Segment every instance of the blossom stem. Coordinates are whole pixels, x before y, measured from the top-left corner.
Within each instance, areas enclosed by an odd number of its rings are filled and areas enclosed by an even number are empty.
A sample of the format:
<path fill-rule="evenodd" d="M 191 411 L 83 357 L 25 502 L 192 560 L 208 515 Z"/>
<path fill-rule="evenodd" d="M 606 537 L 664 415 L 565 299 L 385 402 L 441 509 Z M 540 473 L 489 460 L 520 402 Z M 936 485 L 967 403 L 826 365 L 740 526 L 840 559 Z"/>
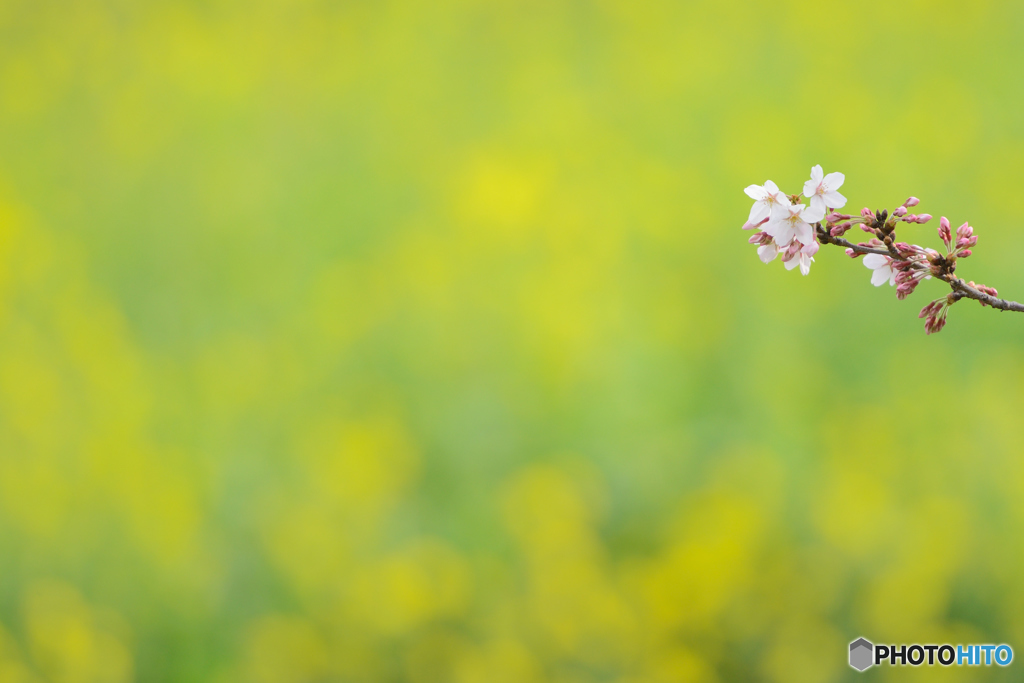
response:
<path fill-rule="evenodd" d="M 1012 311 L 1024 313 L 1024 304 L 1014 301 L 1001 299 L 983 292 L 967 283 L 961 279 L 945 273 L 941 273 L 932 275 L 951 286 L 953 301 L 967 298 L 976 300 L 1001 311 Z M 891 257 L 895 260 L 901 261 L 906 260 L 890 243 L 887 249 L 861 246 L 840 237 L 834 237 L 818 223 L 816 227 L 816 234 L 821 243 L 839 246 L 859 254 L 878 254 Z M 927 270 L 927 266 L 915 263 L 913 267 Z"/>

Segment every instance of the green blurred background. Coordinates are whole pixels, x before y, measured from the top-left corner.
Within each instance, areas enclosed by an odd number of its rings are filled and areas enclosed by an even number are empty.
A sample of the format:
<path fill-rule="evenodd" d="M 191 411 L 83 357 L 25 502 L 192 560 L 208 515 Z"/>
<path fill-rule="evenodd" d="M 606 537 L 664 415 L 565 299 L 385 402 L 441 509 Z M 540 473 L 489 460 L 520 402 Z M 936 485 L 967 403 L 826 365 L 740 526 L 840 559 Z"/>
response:
<path fill-rule="evenodd" d="M 845 172 L 850 206 L 894 207 L 914 193 L 928 212 L 974 223 L 981 240 L 963 275 L 1024 298 L 1022 226 L 1024 161 L 1024 4 L 1013 2 L 757 2 L 186 0 L 0 0 L 0 683 L 186 682 L 637 683 L 854 680 L 846 644 L 861 634 L 876 642 L 1007 642 L 1024 654 L 1023 317 L 958 303 L 941 335 L 926 337 L 916 311 L 944 289 L 928 282 L 904 303 L 836 248 L 822 249 L 809 277 L 761 263 L 740 228 L 751 205 L 742 188 L 769 178 L 798 193 L 813 164 Z M 1022 662 L 1005 669 L 873 669 L 871 680 L 1011 680 Z M 934 223 L 903 237 L 935 246 Z"/>

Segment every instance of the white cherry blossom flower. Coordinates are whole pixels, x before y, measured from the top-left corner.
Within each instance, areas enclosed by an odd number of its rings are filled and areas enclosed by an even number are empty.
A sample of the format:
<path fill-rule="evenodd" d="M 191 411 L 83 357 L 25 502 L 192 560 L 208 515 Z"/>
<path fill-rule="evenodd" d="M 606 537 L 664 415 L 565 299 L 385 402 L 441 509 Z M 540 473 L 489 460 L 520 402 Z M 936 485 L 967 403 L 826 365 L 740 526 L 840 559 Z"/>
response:
<path fill-rule="evenodd" d="M 810 268 L 810 264 L 815 260 L 810 255 L 802 251 L 797 255 L 788 261 L 785 261 L 784 264 L 787 270 L 791 270 L 799 265 L 801 274 L 805 276 L 809 274 Z"/>
<path fill-rule="evenodd" d="M 813 256 L 819 251 L 820 245 L 815 241 L 807 245 L 801 246 L 799 242 L 792 243 L 784 256 L 784 264 L 787 270 L 792 270 L 799 265 L 801 274 L 805 276 L 809 274 L 810 265 L 814 260 Z"/>
<path fill-rule="evenodd" d="M 779 253 L 778 246 L 773 242 L 758 247 L 757 252 L 759 257 L 763 263 L 769 263 L 777 257 Z"/>
<path fill-rule="evenodd" d="M 750 211 L 747 225 L 755 226 L 779 213 L 779 211 L 790 205 L 790 201 L 772 180 L 767 180 L 763 186 L 751 185 L 745 188 L 744 192 L 755 201 Z"/>
<path fill-rule="evenodd" d="M 824 216 L 824 208 L 820 210 L 800 204 L 785 206 L 785 210 L 767 224 L 764 231 L 773 237 L 776 243 L 781 247 L 787 247 L 794 238 L 805 246 L 814 243 L 814 231 L 810 224 L 821 220 Z"/>
<path fill-rule="evenodd" d="M 846 205 L 846 198 L 836 190 L 844 184 L 845 174 L 834 172 L 824 176 L 821 165 L 815 165 L 811 170 L 811 179 L 804 183 L 804 196 L 810 198 L 810 206 L 820 208 L 824 213 L 826 208 L 840 208 Z"/>
<path fill-rule="evenodd" d="M 863 262 L 866 267 L 873 270 L 871 281 L 872 284 L 877 287 L 882 285 L 888 281 L 891 286 L 895 285 L 897 272 L 892 268 L 893 258 L 879 254 L 868 254 L 864 256 Z"/>

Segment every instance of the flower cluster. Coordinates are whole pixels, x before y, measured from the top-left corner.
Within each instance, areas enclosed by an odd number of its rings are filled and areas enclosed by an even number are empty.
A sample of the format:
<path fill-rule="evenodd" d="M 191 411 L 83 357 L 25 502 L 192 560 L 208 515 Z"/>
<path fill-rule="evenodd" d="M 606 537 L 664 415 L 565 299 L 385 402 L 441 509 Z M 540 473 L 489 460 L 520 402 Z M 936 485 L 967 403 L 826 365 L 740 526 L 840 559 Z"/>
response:
<path fill-rule="evenodd" d="M 819 248 L 812 225 L 824 219 L 827 209 L 841 209 L 846 203 L 846 198 L 838 192 L 846 177 L 841 173 L 824 174 L 819 164 L 811 169 L 811 179 L 805 182 L 803 195 L 810 200 L 809 205 L 803 204 L 799 195 L 785 195 L 772 180 L 767 180 L 763 186 L 753 185 L 747 187 L 744 192 L 755 201 L 743 229 L 753 229 L 764 226 L 762 230 L 754 234 L 749 241 L 753 244 L 758 244 L 758 255 L 764 263 L 769 263 L 780 254 L 788 271 L 798 266 L 803 275 L 809 274 L 811 261 Z"/>
<path fill-rule="evenodd" d="M 918 318 L 925 318 L 925 328 L 926 334 L 931 334 L 939 331 L 945 326 L 947 313 L 952 301 L 950 300 L 953 295 L 947 295 L 931 302 L 924 307 L 919 314 Z"/>
<path fill-rule="evenodd" d="M 931 302 L 921 310 L 919 317 L 925 318 L 925 333 L 939 332 L 945 324 L 948 308 L 962 298 L 970 298 L 997 309 L 1024 312 L 1024 304 L 998 299 L 995 288 L 964 281 L 955 276 L 957 260 L 969 257 L 978 240 L 973 228 L 966 222 L 954 231 L 945 216 L 940 219 L 938 234 L 944 245 L 944 252 L 896 240 L 896 229 L 901 223 L 907 226 L 925 224 L 932 219 L 931 214 L 909 212 L 921 202 L 912 196 L 890 214 L 886 209 L 875 210 L 865 207 L 855 216 L 839 212 L 848 202 L 838 191 L 846 179 L 842 173 L 835 172 L 825 175 L 820 164 L 811 168 L 811 178 L 804 183 L 802 196 L 785 194 L 771 179 L 760 185 L 749 185 L 744 191 L 754 202 L 743 230 L 757 230 L 748 242 L 756 245 L 759 258 L 766 264 L 781 256 L 787 271 L 799 267 L 802 274 L 807 275 L 821 244 L 832 244 L 843 247 L 851 258 L 864 257 L 863 264 L 872 271 L 870 282 L 877 287 L 887 284 L 895 287 L 897 298 L 902 300 L 911 295 L 922 280 L 936 278 L 950 285 L 952 293 Z M 866 241 L 854 244 L 843 238 L 855 225 L 872 236 Z"/>
<path fill-rule="evenodd" d="M 863 264 L 872 271 L 871 284 L 877 287 L 887 283 L 896 287 L 897 298 L 901 300 L 910 295 L 922 279 L 931 279 L 931 270 L 928 264 L 929 252 L 935 252 L 915 245 L 900 242 L 893 245 L 898 257 L 877 253 L 864 254 Z M 877 238 L 872 238 L 869 242 L 860 244 L 874 248 L 885 248 L 885 243 Z M 847 254 L 853 258 L 863 255 L 851 249 L 847 249 Z"/>

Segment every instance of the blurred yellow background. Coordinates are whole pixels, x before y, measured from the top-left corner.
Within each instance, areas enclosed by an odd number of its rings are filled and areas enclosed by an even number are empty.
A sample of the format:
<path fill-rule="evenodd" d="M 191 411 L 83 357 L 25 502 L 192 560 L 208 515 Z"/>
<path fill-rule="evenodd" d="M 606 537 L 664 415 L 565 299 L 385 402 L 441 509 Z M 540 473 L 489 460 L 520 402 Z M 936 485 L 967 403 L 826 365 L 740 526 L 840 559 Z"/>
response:
<path fill-rule="evenodd" d="M 961 274 L 1023 298 L 1024 4 L 1012 2 L 758 2 L 186 0 L 0 0 L 0 683 L 186 682 L 637 683 L 856 680 L 846 662 L 847 642 L 1007 642 L 1024 653 L 1024 448 L 1024 317 L 958 303 L 941 335 L 926 337 L 916 311 L 945 290 L 932 281 L 903 303 L 837 248 L 823 248 L 808 278 L 760 262 L 740 228 L 751 205 L 742 188 L 769 178 L 797 193 L 814 163 L 845 174 L 849 209 L 895 207 L 913 193 L 924 211 L 973 224 L 982 240 Z M 1011 680 L 1018 662 L 1006 670 L 874 670 L 875 679 Z M 935 245 L 934 222 L 903 238 Z"/>

